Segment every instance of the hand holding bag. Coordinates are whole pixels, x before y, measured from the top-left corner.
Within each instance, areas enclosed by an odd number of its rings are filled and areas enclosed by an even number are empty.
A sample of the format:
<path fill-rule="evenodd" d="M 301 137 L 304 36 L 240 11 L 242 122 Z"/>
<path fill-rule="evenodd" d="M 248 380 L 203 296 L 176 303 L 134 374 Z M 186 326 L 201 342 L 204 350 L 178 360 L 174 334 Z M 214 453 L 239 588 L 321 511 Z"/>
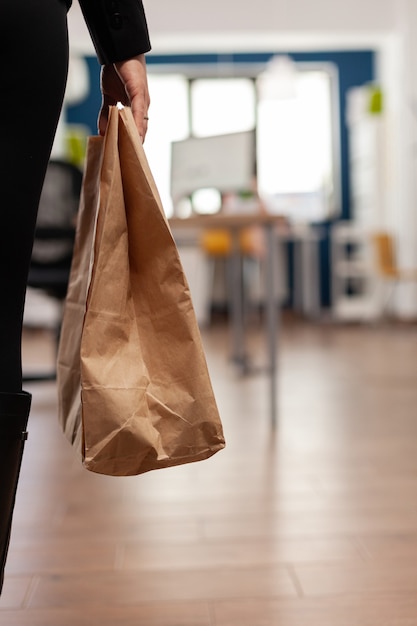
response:
<path fill-rule="evenodd" d="M 58 358 L 59 419 L 66 436 L 79 452 L 87 470 L 110 475 L 133 475 L 160 468 L 206 459 L 225 446 L 222 427 L 209 377 L 200 335 L 187 282 L 130 109 L 111 107 L 106 136 L 90 138 L 89 142 L 71 274 L 63 320 Z"/>

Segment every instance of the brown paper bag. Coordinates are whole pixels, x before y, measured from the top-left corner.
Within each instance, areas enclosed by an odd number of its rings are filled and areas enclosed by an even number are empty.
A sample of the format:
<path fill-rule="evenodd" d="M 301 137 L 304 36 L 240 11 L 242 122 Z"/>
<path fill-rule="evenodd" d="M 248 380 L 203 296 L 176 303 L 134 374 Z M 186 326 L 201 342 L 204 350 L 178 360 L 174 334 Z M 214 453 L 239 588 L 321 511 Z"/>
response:
<path fill-rule="evenodd" d="M 133 475 L 156 469 L 205 459 L 224 447 L 224 438 L 188 287 L 174 242 L 130 110 L 115 108 L 111 109 L 106 137 L 93 137 L 89 141 L 73 262 L 63 321 L 58 358 L 59 418 L 66 436 L 79 451 L 87 470 L 110 475 Z"/>

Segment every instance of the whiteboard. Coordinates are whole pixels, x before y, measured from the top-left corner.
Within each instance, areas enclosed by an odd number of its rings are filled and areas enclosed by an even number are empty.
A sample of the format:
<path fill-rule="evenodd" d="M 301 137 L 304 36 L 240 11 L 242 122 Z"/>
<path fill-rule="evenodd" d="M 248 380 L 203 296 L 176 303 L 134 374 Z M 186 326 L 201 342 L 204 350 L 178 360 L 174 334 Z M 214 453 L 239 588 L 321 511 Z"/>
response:
<path fill-rule="evenodd" d="M 175 202 L 199 189 L 208 188 L 214 188 L 223 193 L 251 189 L 255 172 L 255 135 L 254 130 L 199 138 L 194 137 L 171 143 L 171 195 Z"/>

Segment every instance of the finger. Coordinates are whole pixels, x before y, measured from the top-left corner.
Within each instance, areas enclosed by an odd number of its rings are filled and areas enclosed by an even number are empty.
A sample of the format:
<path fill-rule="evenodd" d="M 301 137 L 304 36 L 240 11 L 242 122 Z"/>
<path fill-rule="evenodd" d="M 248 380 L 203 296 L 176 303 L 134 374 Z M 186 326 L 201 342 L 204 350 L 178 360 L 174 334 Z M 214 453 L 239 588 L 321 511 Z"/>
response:
<path fill-rule="evenodd" d="M 132 104 L 132 112 L 135 123 L 142 140 L 142 144 L 144 142 L 148 128 L 149 118 L 146 109 L 145 111 L 143 105 L 135 109 Z"/>

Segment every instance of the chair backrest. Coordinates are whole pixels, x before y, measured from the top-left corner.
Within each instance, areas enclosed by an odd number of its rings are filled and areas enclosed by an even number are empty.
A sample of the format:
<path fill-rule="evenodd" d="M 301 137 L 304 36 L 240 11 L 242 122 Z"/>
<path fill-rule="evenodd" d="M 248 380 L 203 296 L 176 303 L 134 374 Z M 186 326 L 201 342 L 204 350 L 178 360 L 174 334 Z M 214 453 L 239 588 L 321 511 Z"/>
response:
<path fill-rule="evenodd" d="M 72 254 L 73 240 L 82 182 L 82 174 L 81 170 L 69 162 L 58 160 L 51 160 L 48 165 L 39 205 L 32 257 L 32 262 L 49 264 L 58 261 Z"/>
<path fill-rule="evenodd" d="M 394 278 L 398 277 L 398 270 L 396 260 L 395 247 L 393 237 L 387 232 L 382 231 L 373 234 L 372 239 L 373 239 L 376 263 L 376 267 L 379 274 L 385 277 Z"/>
<path fill-rule="evenodd" d="M 83 175 L 81 170 L 69 162 L 57 160 L 51 160 L 48 166 L 39 206 L 31 264 L 28 280 L 28 286 L 43 290 L 60 299 L 65 297 L 70 271 L 76 227 L 76 218 L 78 210 Z"/>

